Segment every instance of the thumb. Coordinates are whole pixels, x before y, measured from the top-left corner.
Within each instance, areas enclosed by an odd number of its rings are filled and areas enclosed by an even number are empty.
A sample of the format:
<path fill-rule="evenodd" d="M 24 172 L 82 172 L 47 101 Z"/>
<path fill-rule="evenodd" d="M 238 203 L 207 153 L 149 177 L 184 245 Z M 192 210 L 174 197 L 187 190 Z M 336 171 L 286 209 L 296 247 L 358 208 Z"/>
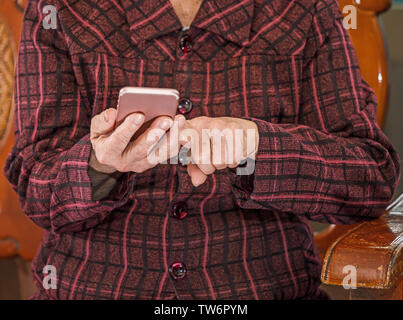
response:
<path fill-rule="evenodd" d="M 207 177 L 198 167 L 197 165 L 191 163 L 187 165 L 187 171 L 190 177 L 191 177 L 192 183 L 195 187 L 199 187 L 201 185 L 206 181 Z"/>
<path fill-rule="evenodd" d="M 116 109 L 112 108 L 111 108 L 104 111 L 100 114 L 94 117 L 91 122 L 91 137 L 97 137 L 101 135 L 106 134 L 113 130 L 114 129 L 117 113 Z"/>

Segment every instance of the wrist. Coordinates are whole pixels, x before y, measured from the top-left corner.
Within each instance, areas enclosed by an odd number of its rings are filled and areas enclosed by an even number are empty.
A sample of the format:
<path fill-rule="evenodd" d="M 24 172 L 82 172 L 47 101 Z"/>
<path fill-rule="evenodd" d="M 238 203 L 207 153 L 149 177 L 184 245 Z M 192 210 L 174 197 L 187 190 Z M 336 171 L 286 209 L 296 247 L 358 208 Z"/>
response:
<path fill-rule="evenodd" d="M 116 172 L 117 170 L 113 167 L 100 163 L 96 157 L 94 150 L 92 150 L 89 162 L 89 166 L 95 170 L 99 172 L 110 174 Z"/>
<path fill-rule="evenodd" d="M 254 152 L 253 156 L 255 156 L 252 158 L 255 158 L 258 152 L 260 137 L 259 132 L 259 128 L 257 124 L 253 121 L 248 120 L 250 121 L 250 129 L 254 129 L 253 130 L 255 134 L 254 136 L 255 140 L 254 146 L 255 146 Z"/>

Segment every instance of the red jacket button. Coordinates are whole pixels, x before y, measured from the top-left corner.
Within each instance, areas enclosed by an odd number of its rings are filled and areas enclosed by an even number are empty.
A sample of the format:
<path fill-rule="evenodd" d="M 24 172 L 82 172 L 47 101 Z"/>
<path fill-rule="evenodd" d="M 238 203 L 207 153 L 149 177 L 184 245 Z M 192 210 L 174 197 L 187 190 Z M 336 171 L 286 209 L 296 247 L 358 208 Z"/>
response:
<path fill-rule="evenodd" d="M 178 280 L 182 279 L 186 276 L 187 270 L 185 264 L 181 262 L 176 262 L 172 264 L 169 269 L 169 272 L 173 279 Z"/>
<path fill-rule="evenodd" d="M 188 35 L 184 35 L 180 40 L 180 48 L 183 53 L 189 53 L 192 49 L 192 40 L 190 36 Z"/>
<path fill-rule="evenodd" d="M 188 214 L 188 208 L 186 203 L 184 202 L 177 202 L 176 204 L 175 202 L 172 208 L 172 216 L 178 219 L 184 219 Z"/>
<path fill-rule="evenodd" d="M 180 150 L 178 156 L 178 163 L 180 166 L 185 167 L 189 164 L 191 156 L 189 154 L 190 149 L 186 146 L 183 146 Z"/>
<path fill-rule="evenodd" d="M 183 115 L 187 114 L 192 111 L 193 107 L 193 104 L 191 100 L 186 98 L 182 98 L 181 100 L 180 98 L 178 105 L 178 109 L 179 113 L 183 114 Z"/>

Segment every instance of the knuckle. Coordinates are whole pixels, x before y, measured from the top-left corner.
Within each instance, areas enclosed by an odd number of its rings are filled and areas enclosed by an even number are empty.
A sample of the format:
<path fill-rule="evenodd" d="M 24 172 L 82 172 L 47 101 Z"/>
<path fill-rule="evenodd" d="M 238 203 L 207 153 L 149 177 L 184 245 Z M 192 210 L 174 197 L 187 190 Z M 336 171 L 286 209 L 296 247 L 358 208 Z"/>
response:
<path fill-rule="evenodd" d="M 224 160 L 222 159 L 213 159 L 212 164 L 217 167 L 217 166 L 221 166 L 224 165 Z"/>
<path fill-rule="evenodd" d="M 116 147 L 122 146 L 126 145 L 128 140 L 126 136 L 124 134 L 120 134 L 118 135 L 111 135 L 109 138 L 110 145 L 112 149 Z"/>
<path fill-rule="evenodd" d="M 204 124 L 208 123 L 210 118 L 206 116 L 202 116 L 189 120 L 191 124 L 197 128 L 200 127 L 200 128 L 204 126 Z"/>
<path fill-rule="evenodd" d="M 226 124 L 225 120 L 221 118 L 218 118 L 214 120 L 215 124 L 215 126 L 218 126 L 220 128 L 224 127 L 225 123 Z"/>
<path fill-rule="evenodd" d="M 205 116 L 201 116 L 199 117 L 200 121 L 208 121 L 209 119 L 209 117 Z"/>
<path fill-rule="evenodd" d="M 119 162 L 119 163 L 115 165 L 115 169 L 120 172 L 126 172 L 130 171 L 128 167 L 128 164 L 127 163 Z"/>
<path fill-rule="evenodd" d="M 143 158 L 148 154 L 149 148 L 148 146 L 143 143 L 139 143 L 141 144 L 136 144 L 134 147 L 134 154 L 136 157 L 137 158 Z"/>
<path fill-rule="evenodd" d="M 96 129 L 99 122 L 99 115 L 94 116 L 91 120 L 90 129 L 91 132 L 95 130 Z"/>

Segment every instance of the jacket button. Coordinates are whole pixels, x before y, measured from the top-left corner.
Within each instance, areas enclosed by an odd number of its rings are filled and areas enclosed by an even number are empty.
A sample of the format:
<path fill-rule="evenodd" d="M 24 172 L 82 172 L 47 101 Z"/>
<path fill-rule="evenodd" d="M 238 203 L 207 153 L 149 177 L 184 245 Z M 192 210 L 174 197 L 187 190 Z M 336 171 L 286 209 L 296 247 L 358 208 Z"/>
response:
<path fill-rule="evenodd" d="M 180 149 L 178 156 L 178 162 L 180 166 L 185 167 L 189 164 L 190 160 L 190 156 L 189 153 L 190 149 L 188 147 L 184 146 Z"/>
<path fill-rule="evenodd" d="M 186 203 L 184 202 L 177 202 L 176 204 L 175 202 L 172 208 L 172 216 L 176 218 L 181 220 L 185 218 L 188 214 L 188 208 Z"/>
<path fill-rule="evenodd" d="M 193 104 L 191 100 L 186 98 L 182 98 L 181 100 L 180 98 L 178 105 L 178 109 L 179 113 L 184 115 L 187 114 L 192 111 L 193 107 Z"/>
<path fill-rule="evenodd" d="M 187 270 L 185 264 L 181 262 L 175 262 L 170 266 L 169 271 L 170 274 L 174 280 L 178 280 L 182 279 L 186 276 Z"/>
<path fill-rule="evenodd" d="M 185 35 L 180 38 L 180 48 L 183 53 L 189 53 L 192 49 L 192 40 L 190 36 L 189 35 Z"/>

